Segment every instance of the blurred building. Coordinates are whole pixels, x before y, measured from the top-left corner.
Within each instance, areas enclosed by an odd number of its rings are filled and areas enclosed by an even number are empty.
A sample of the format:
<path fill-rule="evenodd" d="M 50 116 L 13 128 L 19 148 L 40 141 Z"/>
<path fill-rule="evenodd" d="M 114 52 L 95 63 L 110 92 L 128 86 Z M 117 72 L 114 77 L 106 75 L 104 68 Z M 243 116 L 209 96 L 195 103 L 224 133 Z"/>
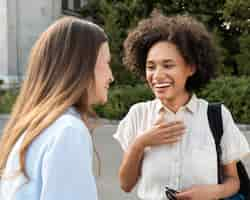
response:
<path fill-rule="evenodd" d="M 44 31 L 55 20 L 63 15 L 75 15 L 75 11 L 79 10 L 86 2 L 86 0 L 0 0 L 0 70 L 0 78 L 4 83 L 4 87 L 7 87 L 13 83 L 18 82 L 23 78 L 30 51 L 34 43 L 37 39 L 40 33 Z"/>

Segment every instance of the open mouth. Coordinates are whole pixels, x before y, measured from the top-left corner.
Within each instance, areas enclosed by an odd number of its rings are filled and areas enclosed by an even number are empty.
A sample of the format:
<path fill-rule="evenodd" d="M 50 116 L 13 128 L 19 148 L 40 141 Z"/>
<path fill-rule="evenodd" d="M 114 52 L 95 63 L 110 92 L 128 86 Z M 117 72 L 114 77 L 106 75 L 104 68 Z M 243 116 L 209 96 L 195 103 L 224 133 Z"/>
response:
<path fill-rule="evenodd" d="M 105 90 L 106 89 L 109 89 L 110 88 L 110 84 L 108 83 L 104 85 Z"/>
<path fill-rule="evenodd" d="M 157 89 L 162 89 L 170 87 L 172 84 L 170 83 L 157 83 L 159 84 L 154 84 L 154 87 Z"/>
<path fill-rule="evenodd" d="M 163 88 L 171 86 L 171 84 L 169 83 L 158 83 L 153 86 L 156 88 Z"/>

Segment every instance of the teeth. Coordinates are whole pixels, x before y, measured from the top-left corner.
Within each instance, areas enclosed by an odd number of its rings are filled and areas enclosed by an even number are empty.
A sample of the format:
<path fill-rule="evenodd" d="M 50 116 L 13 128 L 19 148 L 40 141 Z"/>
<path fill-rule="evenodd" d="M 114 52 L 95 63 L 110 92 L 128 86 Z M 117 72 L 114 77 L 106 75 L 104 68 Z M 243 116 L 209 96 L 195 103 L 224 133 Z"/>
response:
<path fill-rule="evenodd" d="M 155 87 L 160 88 L 164 87 L 168 87 L 172 84 L 168 83 L 163 83 L 159 84 L 155 84 Z"/>

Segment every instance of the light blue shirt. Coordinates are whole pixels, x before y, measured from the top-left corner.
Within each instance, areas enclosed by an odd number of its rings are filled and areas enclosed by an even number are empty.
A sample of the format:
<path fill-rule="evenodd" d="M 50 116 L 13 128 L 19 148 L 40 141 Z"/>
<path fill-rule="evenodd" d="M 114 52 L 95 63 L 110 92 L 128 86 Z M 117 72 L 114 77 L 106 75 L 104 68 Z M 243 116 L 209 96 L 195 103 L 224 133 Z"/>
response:
<path fill-rule="evenodd" d="M 30 179 L 25 185 L 26 178 L 22 175 L 19 175 L 14 179 L 7 177 L 12 175 L 19 166 L 19 157 L 18 150 L 22 141 L 23 137 L 20 138 L 14 147 L 8 159 L 5 172 L 6 178 L 1 179 L 0 190 L 0 199 L 9 200 L 93 200 L 97 200 L 97 193 L 95 181 L 92 170 L 92 159 L 93 153 L 91 137 L 89 131 L 80 118 L 80 116 L 72 106 L 71 108 L 56 120 L 53 124 L 43 131 L 40 135 L 32 144 L 29 148 L 26 155 L 26 169 Z"/>

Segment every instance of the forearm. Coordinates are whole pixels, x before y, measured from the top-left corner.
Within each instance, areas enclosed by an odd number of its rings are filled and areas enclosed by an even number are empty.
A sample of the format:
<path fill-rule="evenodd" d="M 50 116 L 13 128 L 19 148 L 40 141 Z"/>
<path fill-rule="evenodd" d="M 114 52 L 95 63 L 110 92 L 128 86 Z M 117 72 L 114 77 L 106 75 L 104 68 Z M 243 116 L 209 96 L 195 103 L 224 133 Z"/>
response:
<path fill-rule="evenodd" d="M 219 184 L 215 186 L 215 199 L 221 199 L 232 196 L 233 195 L 238 192 L 240 185 L 240 183 L 238 177 L 228 177 L 224 180 L 223 184 Z"/>
<path fill-rule="evenodd" d="M 130 192 L 132 189 L 136 184 L 140 176 L 142 162 L 144 151 L 144 147 L 141 143 L 140 139 L 136 139 L 134 143 L 129 147 L 128 151 L 124 156 L 119 172 L 119 175 L 121 187 L 125 192 Z"/>

